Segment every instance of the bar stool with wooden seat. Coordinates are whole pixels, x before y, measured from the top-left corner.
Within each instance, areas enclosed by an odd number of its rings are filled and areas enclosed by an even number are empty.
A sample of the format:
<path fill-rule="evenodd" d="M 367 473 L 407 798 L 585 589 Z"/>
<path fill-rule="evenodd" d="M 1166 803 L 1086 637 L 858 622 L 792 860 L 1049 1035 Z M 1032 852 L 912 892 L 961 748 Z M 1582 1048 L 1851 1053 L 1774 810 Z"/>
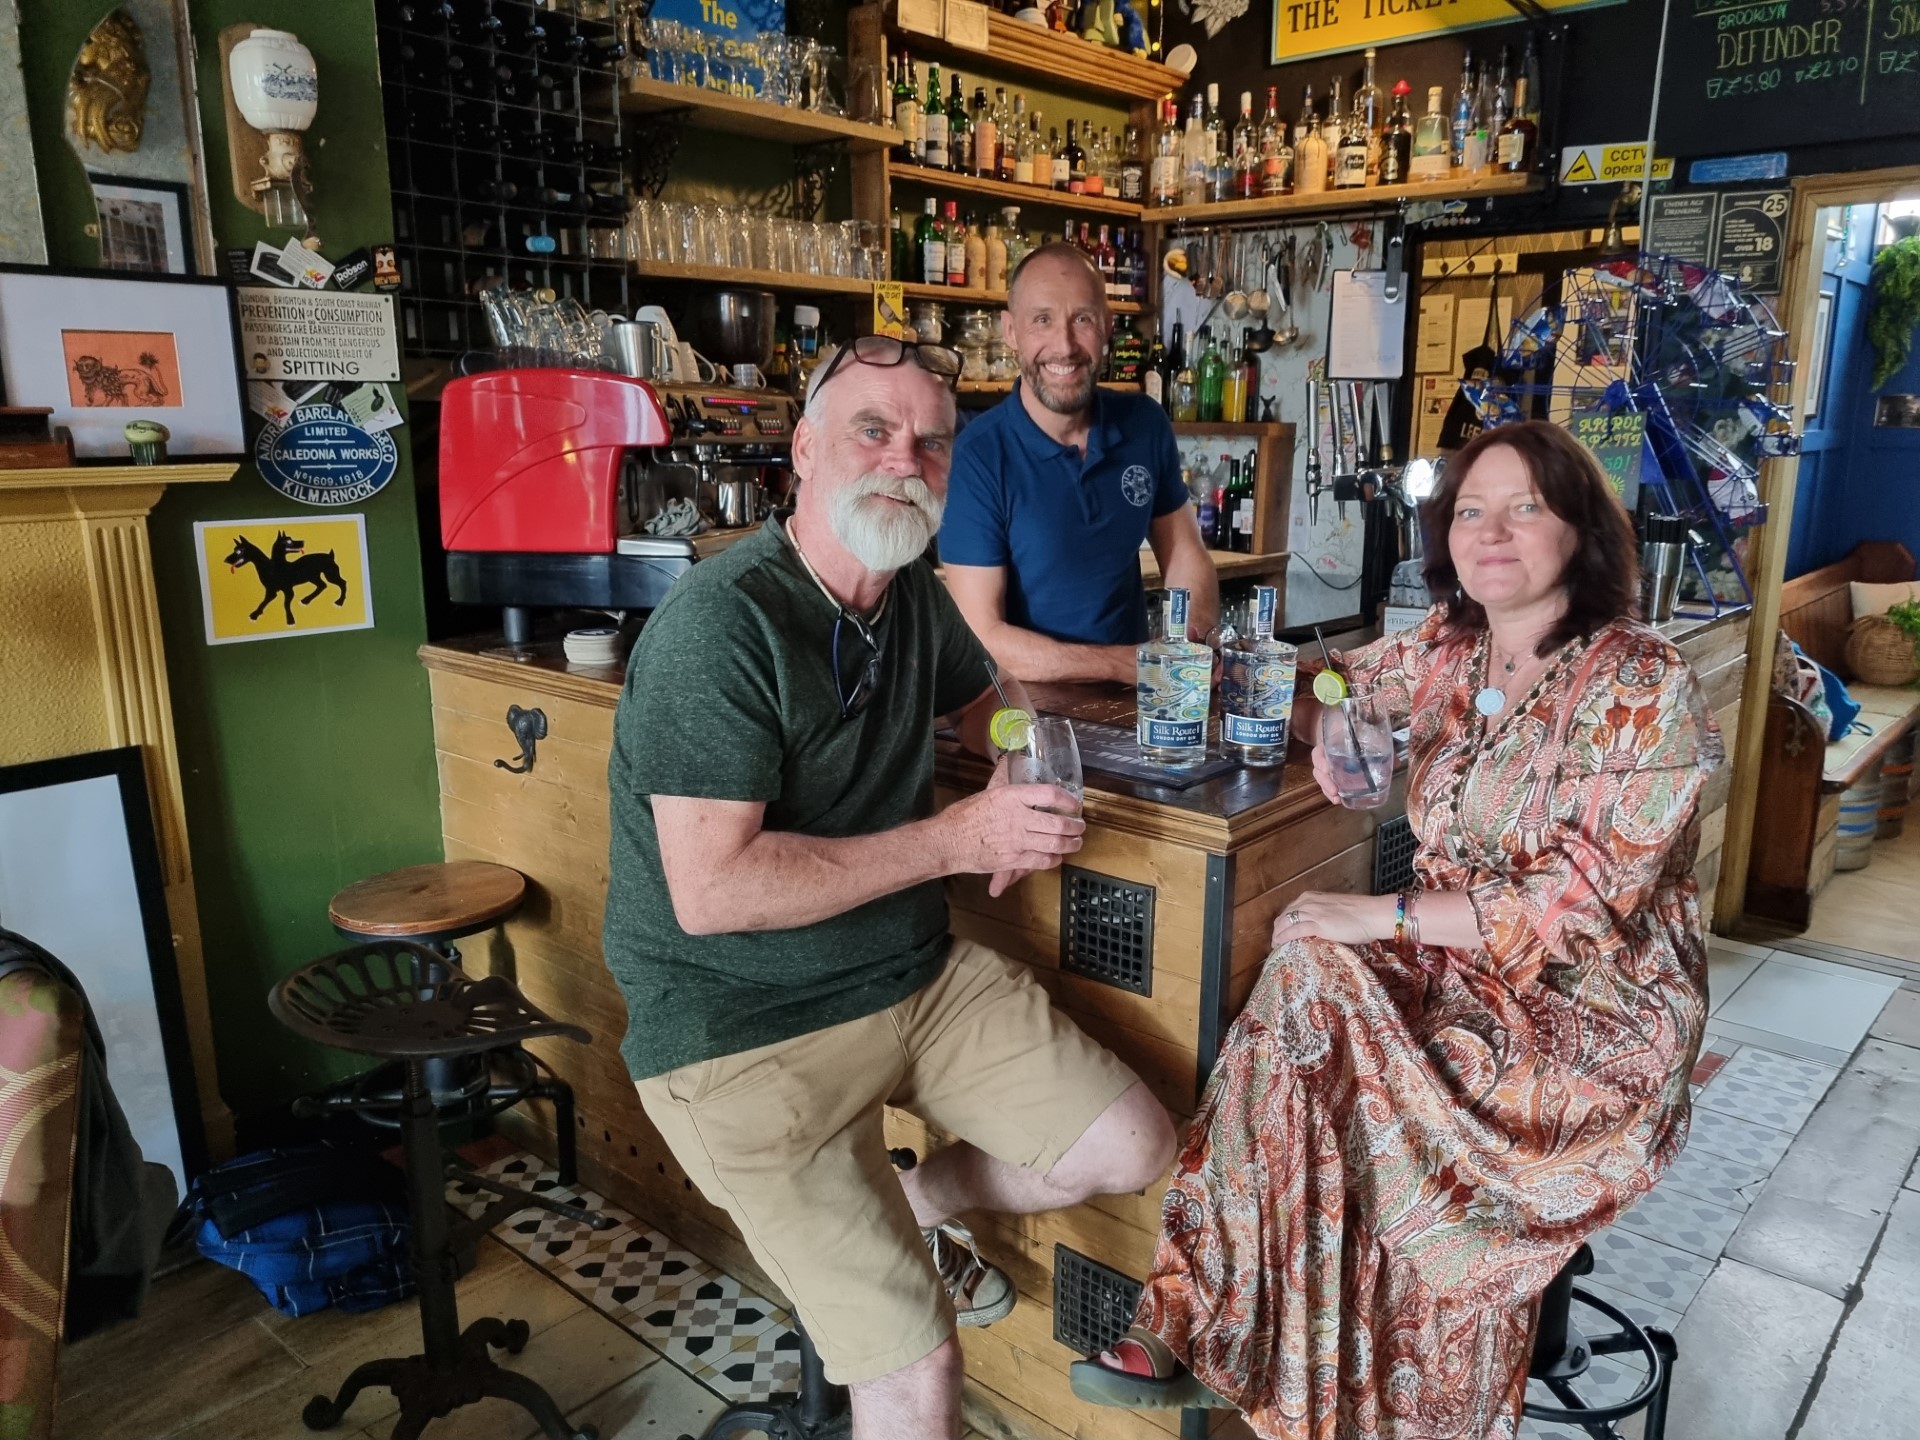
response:
<path fill-rule="evenodd" d="M 506 1216 L 537 1205 L 599 1230 L 613 1228 L 615 1218 L 484 1178 L 478 1183 L 502 1197 L 479 1215 L 453 1224 L 445 1198 L 440 1105 L 428 1081 L 429 1066 L 542 1036 L 589 1042 L 587 1030 L 543 1015 L 502 976 L 473 981 L 437 950 L 422 944 L 393 940 L 358 946 L 324 957 L 286 977 L 269 995 L 270 1010 L 287 1028 L 314 1042 L 397 1061 L 403 1073 L 398 1123 L 405 1161 L 412 1272 L 417 1283 L 424 1352 L 367 1361 L 352 1370 L 333 1397 L 314 1395 L 301 1415 L 308 1429 L 330 1429 L 341 1421 L 361 1389 L 388 1386 L 401 1407 L 391 1440 L 415 1440 L 432 1420 L 489 1397 L 505 1399 L 529 1412 L 547 1440 L 595 1440 L 592 1426 L 572 1426 L 543 1387 L 530 1378 L 497 1365 L 489 1348 L 518 1353 L 530 1337 L 525 1320 L 480 1319 L 460 1329 L 455 1289 L 459 1254 Z"/>
<path fill-rule="evenodd" d="M 455 941 L 487 931 L 513 917 L 525 899 L 527 879 L 512 867 L 481 861 L 418 864 L 373 876 L 339 890 L 329 903 L 329 921 L 345 939 L 372 942 L 398 940 L 431 947 L 456 966 L 461 960 Z M 546 1099 L 554 1105 L 558 1179 L 564 1187 L 578 1183 L 573 1088 L 517 1042 L 459 1055 L 434 1058 L 427 1063 L 427 1080 L 442 1124 L 486 1119 L 528 1099 Z M 295 1113 L 308 1117 L 332 1109 L 351 1109 L 370 1123 L 394 1129 L 403 1107 L 402 1067 L 397 1063 L 372 1070 L 343 1095 L 296 1101 Z"/>

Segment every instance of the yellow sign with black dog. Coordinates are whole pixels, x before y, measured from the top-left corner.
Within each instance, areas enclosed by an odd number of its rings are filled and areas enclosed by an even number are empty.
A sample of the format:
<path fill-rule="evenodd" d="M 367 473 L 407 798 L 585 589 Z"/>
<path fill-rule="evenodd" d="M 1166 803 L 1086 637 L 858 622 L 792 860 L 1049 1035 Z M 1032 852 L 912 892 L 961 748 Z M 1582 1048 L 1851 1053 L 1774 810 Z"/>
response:
<path fill-rule="evenodd" d="M 1278 64 L 1331 54 L 1356 53 L 1368 46 L 1385 46 L 1458 30 L 1515 22 L 1518 13 L 1509 0 L 1274 0 L 1270 63 Z M 1558 12 L 1620 2 L 1624 0 L 1538 0 L 1543 9 Z M 1391 83 L 1381 77 L 1383 92 Z"/>
<path fill-rule="evenodd" d="M 369 628 L 374 625 L 363 514 L 312 519 L 297 517 L 197 522 L 195 535 L 207 644 L 215 645 Z"/>

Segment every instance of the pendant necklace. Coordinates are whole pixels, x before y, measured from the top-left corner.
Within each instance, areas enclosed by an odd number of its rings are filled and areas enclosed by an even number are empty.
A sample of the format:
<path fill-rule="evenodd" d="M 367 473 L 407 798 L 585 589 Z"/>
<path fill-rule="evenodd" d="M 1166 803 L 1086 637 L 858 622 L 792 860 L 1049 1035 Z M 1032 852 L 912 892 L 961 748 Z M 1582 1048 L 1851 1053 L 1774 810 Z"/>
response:
<path fill-rule="evenodd" d="M 1493 658 L 1490 632 L 1487 637 L 1487 659 L 1483 672 L 1485 682 L 1475 695 L 1475 708 L 1482 716 L 1490 718 L 1498 714 L 1506 705 L 1507 698 L 1503 688 L 1492 683 L 1491 672 Z M 1511 659 L 1504 664 L 1504 673 L 1510 676 L 1516 667 Z"/>

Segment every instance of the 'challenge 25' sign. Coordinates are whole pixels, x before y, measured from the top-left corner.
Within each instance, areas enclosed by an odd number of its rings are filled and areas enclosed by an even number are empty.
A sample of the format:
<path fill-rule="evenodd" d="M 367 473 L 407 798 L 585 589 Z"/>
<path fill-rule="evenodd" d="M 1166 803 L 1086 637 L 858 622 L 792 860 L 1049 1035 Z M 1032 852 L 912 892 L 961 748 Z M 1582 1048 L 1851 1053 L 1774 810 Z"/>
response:
<path fill-rule="evenodd" d="M 256 462 L 267 484 L 296 502 L 319 508 L 363 502 L 390 483 L 397 466 L 397 447 L 389 432 L 369 432 L 338 406 L 319 404 L 297 407 L 284 426 L 264 428 L 256 443 Z"/>
<path fill-rule="evenodd" d="M 1420 39 L 1451 31 L 1514 22 L 1517 9 L 1507 0 L 1274 0 L 1271 63 L 1275 64 Z M 1544 10 L 1565 12 L 1624 0 L 1538 0 Z"/>

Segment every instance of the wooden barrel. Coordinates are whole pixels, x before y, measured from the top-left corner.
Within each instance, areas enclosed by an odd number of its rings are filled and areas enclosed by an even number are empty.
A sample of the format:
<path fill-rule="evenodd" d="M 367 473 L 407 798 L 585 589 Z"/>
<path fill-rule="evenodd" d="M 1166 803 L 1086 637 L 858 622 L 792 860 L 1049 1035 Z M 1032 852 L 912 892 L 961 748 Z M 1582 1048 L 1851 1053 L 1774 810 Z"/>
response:
<path fill-rule="evenodd" d="M 1879 807 L 1883 788 L 1880 770 L 1876 770 L 1842 793 L 1840 802 L 1835 860 L 1836 870 L 1862 869 L 1870 863 L 1878 825 Z"/>
<path fill-rule="evenodd" d="M 1899 837 L 1903 832 L 1904 820 L 1910 795 L 1915 760 L 1916 732 L 1911 729 L 1892 746 L 1882 765 L 1883 790 L 1878 813 L 1877 836 L 1882 839 Z"/>

